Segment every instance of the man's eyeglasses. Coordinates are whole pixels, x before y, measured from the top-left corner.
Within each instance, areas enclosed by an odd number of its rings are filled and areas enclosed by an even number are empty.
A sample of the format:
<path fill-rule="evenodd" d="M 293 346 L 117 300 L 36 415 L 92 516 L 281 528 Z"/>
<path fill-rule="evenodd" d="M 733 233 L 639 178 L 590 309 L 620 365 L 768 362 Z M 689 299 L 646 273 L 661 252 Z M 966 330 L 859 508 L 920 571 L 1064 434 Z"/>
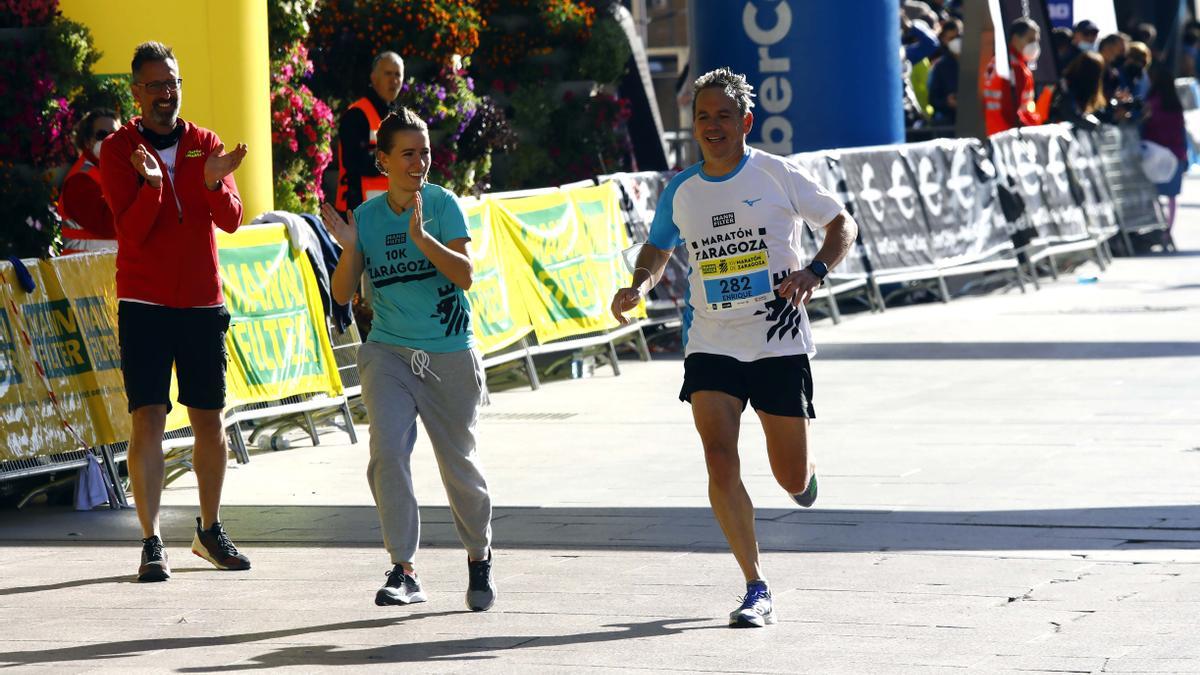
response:
<path fill-rule="evenodd" d="M 101 129 L 95 131 L 94 136 L 95 140 L 100 141 L 104 140 L 106 137 L 112 133 L 112 131 L 107 129 Z"/>
<path fill-rule="evenodd" d="M 165 90 L 178 91 L 182 88 L 183 79 L 172 79 L 174 80 L 156 81 L 141 83 L 137 83 L 151 94 L 156 95 L 160 94 Z"/>

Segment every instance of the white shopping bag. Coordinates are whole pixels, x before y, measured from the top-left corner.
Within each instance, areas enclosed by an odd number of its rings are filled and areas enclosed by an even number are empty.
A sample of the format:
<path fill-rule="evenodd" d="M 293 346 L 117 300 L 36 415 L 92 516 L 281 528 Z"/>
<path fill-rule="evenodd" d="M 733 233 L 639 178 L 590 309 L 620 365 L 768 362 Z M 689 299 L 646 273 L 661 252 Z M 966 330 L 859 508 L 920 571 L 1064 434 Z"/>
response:
<path fill-rule="evenodd" d="M 1157 184 L 1166 183 L 1172 179 L 1178 167 L 1179 160 L 1171 150 L 1160 144 L 1143 140 L 1141 144 L 1141 162 L 1144 173 L 1151 182 Z"/>

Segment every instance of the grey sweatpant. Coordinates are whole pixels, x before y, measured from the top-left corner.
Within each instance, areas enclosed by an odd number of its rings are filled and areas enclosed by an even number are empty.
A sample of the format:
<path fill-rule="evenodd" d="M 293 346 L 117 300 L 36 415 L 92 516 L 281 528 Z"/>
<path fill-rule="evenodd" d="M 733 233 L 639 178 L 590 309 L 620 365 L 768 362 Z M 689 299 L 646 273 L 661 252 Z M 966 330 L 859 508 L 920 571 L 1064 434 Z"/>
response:
<path fill-rule="evenodd" d="M 429 364 L 422 377 L 413 373 L 413 350 L 374 342 L 364 342 L 357 353 L 363 398 L 368 412 L 370 436 L 368 478 L 381 523 L 384 542 L 393 563 L 413 563 L 420 538 L 420 519 L 412 482 L 411 457 L 417 436 L 416 420 L 419 415 L 433 446 L 459 538 L 472 559 L 484 559 L 491 544 L 491 502 L 476 450 L 475 429 L 485 374 L 479 355 L 473 350 L 428 354 Z"/>

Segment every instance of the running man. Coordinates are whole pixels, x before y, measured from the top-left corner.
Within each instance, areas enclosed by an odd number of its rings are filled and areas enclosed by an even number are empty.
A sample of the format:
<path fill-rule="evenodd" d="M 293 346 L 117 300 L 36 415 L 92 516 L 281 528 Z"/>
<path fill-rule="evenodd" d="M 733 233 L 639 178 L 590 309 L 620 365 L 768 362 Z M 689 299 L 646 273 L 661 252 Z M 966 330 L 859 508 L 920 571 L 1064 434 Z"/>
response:
<path fill-rule="evenodd" d="M 630 286 L 617 291 L 612 302 L 612 313 L 621 321 L 660 280 L 675 246 L 684 246 L 690 257 L 688 303 L 684 313 L 685 374 L 680 399 L 691 403 L 695 425 L 702 441 L 709 478 L 709 495 L 714 514 L 746 579 L 747 590 L 740 606 L 730 614 L 730 626 L 757 627 L 775 622 L 770 591 L 760 569 L 753 505 L 740 476 L 738 445 L 740 418 L 749 401 L 764 427 L 770 464 L 778 482 L 800 506 L 811 506 L 817 498 L 817 481 L 807 444 L 808 421 L 815 416 L 809 358 L 815 351 L 805 305 L 831 269 L 846 256 L 857 236 L 857 225 L 834 198 L 799 167 L 783 158 L 746 146 L 746 137 L 752 127 L 752 88 L 743 76 L 723 67 L 705 74 L 693 83 L 693 134 L 701 149 L 703 161 L 679 173 L 663 191 L 647 241 L 640 251 Z M 824 245 L 806 266 L 802 264 L 800 220 L 825 229 Z"/>

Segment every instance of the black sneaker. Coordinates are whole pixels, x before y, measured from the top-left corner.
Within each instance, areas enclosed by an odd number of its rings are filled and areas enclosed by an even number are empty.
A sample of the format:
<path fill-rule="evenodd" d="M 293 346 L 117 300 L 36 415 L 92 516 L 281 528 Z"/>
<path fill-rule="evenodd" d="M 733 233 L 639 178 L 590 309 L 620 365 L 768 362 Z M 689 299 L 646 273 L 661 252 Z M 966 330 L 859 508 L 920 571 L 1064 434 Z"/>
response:
<path fill-rule="evenodd" d="M 141 582 L 156 582 L 168 580 L 170 576 L 170 569 L 167 561 L 167 557 L 162 540 L 156 534 L 142 540 L 143 546 L 137 580 Z"/>
<path fill-rule="evenodd" d="M 468 561 L 469 585 L 466 595 L 466 605 L 473 611 L 486 611 L 492 607 L 496 599 L 497 591 L 492 576 L 492 553 L 489 548 L 487 559 L 480 561 Z"/>
<path fill-rule="evenodd" d="M 729 625 L 733 627 L 762 627 L 768 624 L 774 624 L 776 620 L 773 611 L 773 606 L 771 595 L 765 582 L 760 580 L 748 582 L 746 595 L 742 599 L 742 605 L 730 614 Z"/>
<path fill-rule="evenodd" d="M 401 564 L 395 564 L 393 569 L 386 573 L 387 580 L 385 584 L 376 594 L 375 603 L 380 606 L 393 605 L 404 605 L 423 602 L 427 600 L 419 581 L 415 576 L 406 572 Z"/>
<path fill-rule="evenodd" d="M 217 568 L 223 570 L 248 570 L 251 566 L 250 562 L 246 556 L 239 553 L 219 522 L 214 522 L 209 530 L 201 530 L 201 518 L 196 518 L 197 525 L 191 549 L 194 554 L 210 562 Z"/>

